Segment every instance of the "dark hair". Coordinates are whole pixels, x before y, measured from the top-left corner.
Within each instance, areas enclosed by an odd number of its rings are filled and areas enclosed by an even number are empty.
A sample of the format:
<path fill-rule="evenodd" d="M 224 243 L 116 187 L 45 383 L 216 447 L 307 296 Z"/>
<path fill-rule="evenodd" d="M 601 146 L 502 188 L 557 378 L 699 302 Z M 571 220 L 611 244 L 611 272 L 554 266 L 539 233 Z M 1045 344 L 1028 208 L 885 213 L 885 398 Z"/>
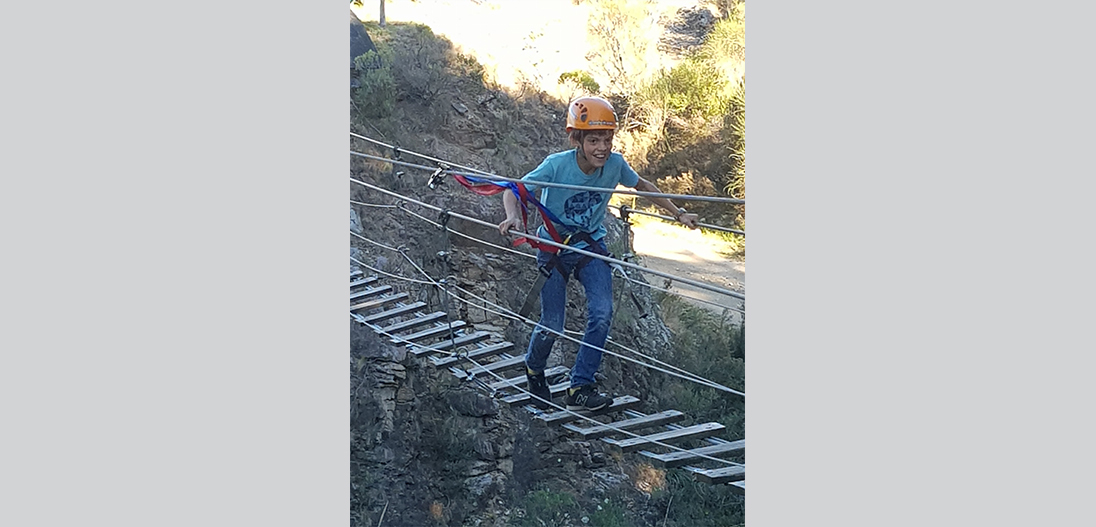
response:
<path fill-rule="evenodd" d="M 607 134 L 611 135 L 615 134 L 615 130 L 604 129 L 588 130 L 578 129 L 576 128 L 571 130 L 569 136 L 570 140 L 577 144 L 581 145 L 584 139 L 587 134 Z"/>

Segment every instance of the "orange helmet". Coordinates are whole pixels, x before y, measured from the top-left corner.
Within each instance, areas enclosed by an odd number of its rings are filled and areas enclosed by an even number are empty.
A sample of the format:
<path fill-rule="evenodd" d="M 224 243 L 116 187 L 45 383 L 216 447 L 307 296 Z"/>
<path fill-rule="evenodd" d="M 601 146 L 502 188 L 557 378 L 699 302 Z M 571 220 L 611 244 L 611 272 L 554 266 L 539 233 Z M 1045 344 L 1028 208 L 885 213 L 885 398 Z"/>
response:
<path fill-rule="evenodd" d="M 615 130 L 617 126 L 617 120 L 611 104 L 605 99 L 598 97 L 581 97 L 570 103 L 566 121 L 566 132 L 570 133 L 573 129 L 588 130 Z"/>

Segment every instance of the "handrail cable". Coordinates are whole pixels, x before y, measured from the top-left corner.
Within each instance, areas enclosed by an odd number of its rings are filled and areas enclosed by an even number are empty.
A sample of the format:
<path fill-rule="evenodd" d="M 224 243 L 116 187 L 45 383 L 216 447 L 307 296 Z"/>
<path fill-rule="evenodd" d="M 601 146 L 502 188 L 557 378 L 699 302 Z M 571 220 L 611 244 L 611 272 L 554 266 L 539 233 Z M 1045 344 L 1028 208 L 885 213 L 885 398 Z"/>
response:
<path fill-rule="evenodd" d="M 673 275 L 614 258 L 607 257 L 602 255 L 556 242 L 552 240 L 542 238 L 526 233 L 510 231 L 510 234 L 519 235 L 537 242 L 568 250 L 582 255 L 631 268 L 673 280 L 706 290 L 745 300 L 745 295 L 741 293 L 701 282 Z M 350 177 L 350 181 L 400 199 L 403 199 L 440 212 L 445 212 L 450 216 L 488 227 L 497 228 L 495 224 L 443 209 L 434 205 L 428 204 Z"/>
<path fill-rule="evenodd" d="M 353 200 L 350 200 L 350 203 L 362 206 L 376 208 L 395 208 L 398 206 L 394 204 L 374 204 L 361 202 Z"/>
<path fill-rule="evenodd" d="M 356 138 L 371 142 L 380 146 L 391 149 L 395 152 L 405 152 L 414 156 L 437 163 L 444 163 L 450 166 L 474 172 L 481 175 L 495 175 L 485 171 L 451 162 L 435 158 L 409 150 L 401 148 L 367 137 L 350 132 L 350 135 Z"/>
<path fill-rule="evenodd" d="M 671 217 L 638 209 L 633 207 L 610 205 L 607 206 L 619 210 L 626 209 L 629 214 L 637 214 L 659 218 L 664 220 L 676 222 L 676 218 Z M 732 229 L 706 223 L 698 222 L 697 225 L 707 229 L 716 230 L 745 236 L 745 232 L 740 230 Z"/>
<path fill-rule="evenodd" d="M 636 284 L 682 298 L 704 303 L 721 309 L 729 309 L 744 314 L 745 310 L 741 308 L 733 306 L 727 306 L 713 302 L 704 299 L 686 295 L 678 291 L 674 291 L 656 286 L 652 284 L 636 280 L 624 273 L 623 272 L 623 277 L 633 284 Z"/>
<path fill-rule="evenodd" d="M 656 193 L 636 190 L 608 189 L 601 187 L 595 187 L 547 182 L 529 182 L 518 179 L 510 178 L 494 175 L 487 175 L 475 173 L 469 173 L 416 164 L 394 159 L 362 153 L 351 150 L 350 154 L 356 156 L 413 168 L 431 171 L 439 171 L 443 173 L 474 177 L 484 179 L 520 183 L 525 183 L 541 187 L 551 187 L 613 194 L 630 195 L 652 198 L 659 198 L 676 199 L 688 201 L 697 201 L 727 203 L 745 205 L 744 200 L 707 196 L 702 196 L 683 194 Z"/>
<path fill-rule="evenodd" d="M 606 424 L 568 409 L 564 406 L 560 406 L 549 400 L 548 404 L 579 419 L 585 420 L 598 426 L 603 426 L 621 434 L 644 440 L 644 436 Z M 397 340 L 425 349 L 429 349 L 436 352 L 447 352 L 449 351 L 413 343 L 403 338 L 384 331 L 375 325 L 376 331 Z M 726 464 L 738 466 L 744 466 L 744 464 L 701 454 L 693 454 L 698 457 Z M 689 450 L 655 440 L 647 440 L 648 443 L 654 444 L 665 448 L 682 452 L 688 452 Z M 537 400 L 543 400 L 530 392 L 516 385 L 509 386 Z M 431 281 L 435 287 L 441 288 L 440 284 L 427 273 L 419 269 L 427 279 Z M 490 375 L 500 381 L 506 381 L 506 378 L 493 371 L 485 370 Z M 481 369 L 484 365 L 465 355 L 464 359 L 469 361 Z M 397 251 L 402 255 L 407 256 L 401 251 Z M 351 317 L 357 319 L 352 312 Z"/>
<path fill-rule="evenodd" d="M 565 339 L 580 345 L 585 345 L 621 359 L 654 370 L 692 382 L 744 397 L 744 392 L 738 391 L 702 377 L 698 375 L 655 358 L 621 344 L 612 342 L 616 345 L 640 356 L 684 373 L 680 374 L 672 372 L 630 357 L 625 356 L 602 347 L 591 345 L 564 333 L 556 332 L 538 323 L 524 317 L 498 304 L 485 299 L 459 286 L 453 286 L 475 299 L 497 308 L 502 312 L 476 305 L 467 300 L 456 297 L 471 306 L 491 312 L 504 317 L 520 321 L 532 326 L 542 328 Z"/>
<path fill-rule="evenodd" d="M 378 140 L 350 132 L 350 136 L 370 142 L 380 146 L 391 149 L 395 152 L 404 152 L 415 156 L 424 159 L 437 163 L 443 163 L 449 166 L 467 170 L 483 176 L 503 177 L 495 174 L 471 167 L 465 166 L 452 162 L 436 158 L 388 144 Z M 742 202 L 743 205 L 745 200 L 737 200 Z M 430 170 L 436 170 L 436 168 L 430 168 Z"/>
<path fill-rule="evenodd" d="M 580 345 L 585 345 L 626 361 L 706 386 L 745 397 L 745 393 L 725 386 L 683 369 L 650 356 L 619 343 L 613 342 L 613 344 L 635 354 L 685 374 L 675 373 L 592 344 L 585 343 L 578 339 L 542 325 L 518 314 L 507 308 L 477 295 L 457 285 L 452 286 L 475 299 L 504 311 L 500 312 L 477 305 L 468 300 L 456 295 L 451 295 L 470 306 L 497 314 L 504 317 L 520 321 Z M 352 232 L 354 236 L 387 249 L 405 254 L 398 249 L 374 241 Z M 414 280 L 400 276 L 393 276 L 399 279 Z"/>
<path fill-rule="evenodd" d="M 519 255 L 535 259 L 536 255 L 503 246 L 484 240 L 475 237 L 456 230 L 421 215 L 403 206 L 398 206 L 397 208 L 423 221 L 431 224 L 439 228 L 443 228 L 449 232 L 473 241 Z"/>
<path fill-rule="evenodd" d="M 399 204 L 397 208 L 425 222 L 440 228 L 444 227 L 447 231 L 478 243 L 530 258 L 537 258 L 534 254 L 524 252 L 496 244 L 461 232 L 430 219 L 415 212 Z M 627 273 L 620 269 L 620 274 L 631 283 L 636 284 L 682 298 L 707 304 L 722 309 L 728 309 L 745 314 L 745 310 L 735 306 L 728 306 L 685 294 L 679 291 L 673 291 L 656 286 L 645 282 L 641 282 L 630 277 Z M 618 269 L 614 265 L 614 272 Z"/>
<path fill-rule="evenodd" d="M 432 285 L 430 282 L 424 281 L 389 273 L 363 263 L 351 256 L 350 259 L 359 265 L 377 273 L 394 278 L 405 280 L 414 283 L 428 285 Z"/>
<path fill-rule="evenodd" d="M 536 328 L 538 327 L 579 345 L 585 344 L 572 335 L 583 335 L 582 332 L 572 331 L 564 329 L 564 333 L 559 333 L 540 324 L 511 311 L 500 305 L 483 298 L 459 286 L 453 286 L 468 295 L 489 305 L 499 308 L 506 312 L 500 312 L 471 302 L 458 296 L 453 297 L 472 307 L 525 323 Z M 684 369 L 665 362 L 608 338 L 607 343 L 685 374 L 677 377 L 731 393 L 736 393 L 734 390 Z M 352 261 L 374 272 L 390 277 L 418 284 L 432 285 L 432 283 L 386 272 L 366 264 L 350 256 Z M 648 364 L 615 353 L 607 349 L 587 344 L 593 348 L 645 367 L 656 369 Z M 671 291 L 662 290 L 672 294 L 677 294 Z M 626 276 L 631 281 L 642 284 Z M 690 297 L 685 297 L 695 300 L 701 300 Z M 384 247 L 392 250 L 396 249 L 389 247 Z M 720 307 L 724 307 L 717 304 L 712 304 Z M 671 372 L 664 372 L 673 375 Z"/>

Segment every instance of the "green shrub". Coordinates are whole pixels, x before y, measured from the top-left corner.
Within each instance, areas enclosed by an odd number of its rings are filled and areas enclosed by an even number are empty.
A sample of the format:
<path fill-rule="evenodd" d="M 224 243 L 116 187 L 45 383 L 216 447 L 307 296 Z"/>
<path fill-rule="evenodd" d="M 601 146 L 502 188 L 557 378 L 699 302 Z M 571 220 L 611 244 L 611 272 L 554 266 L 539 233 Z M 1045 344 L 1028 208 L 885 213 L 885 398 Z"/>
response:
<path fill-rule="evenodd" d="M 714 485 L 693 481 L 686 472 L 679 470 L 667 471 L 667 489 L 656 496 L 659 502 L 665 501 L 669 510 L 666 518 L 671 526 L 687 527 L 731 527 L 745 525 L 745 498 L 736 493 L 726 485 Z"/>
<path fill-rule="evenodd" d="M 745 139 L 745 84 L 743 79 L 736 86 L 730 102 L 730 109 L 724 119 L 721 135 L 728 150 L 726 160 L 729 168 L 727 172 L 727 180 L 723 189 L 726 194 L 745 200 L 745 158 L 746 154 Z"/>
<path fill-rule="evenodd" d="M 717 22 L 712 29 L 698 53 L 698 57 L 704 60 L 717 65 L 729 62 L 741 62 L 745 60 L 745 9 L 743 3 L 741 7 L 731 9 L 727 17 Z"/>
<path fill-rule="evenodd" d="M 562 492 L 555 492 L 547 490 L 540 490 L 527 494 L 522 501 L 522 507 L 524 511 L 524 516 L 518 519 L 517 527 L 561 527 L 577 520 L 577 516 L 581 510 L 577 501 L 572 495 Z"/>
<path fill-rule="evenodd" d="M 597 505 L 595 510 L 589 514 L 589 525 L 592 527 L 629 527 L 635 524 L 627 517 L 627 510 L 615 500 L 607 500 Z"/>
<path fill-rule="evenodd" d="M 663 319 L 673 333 L 672 344 L 674 362 L 676 366 L 733 389 L 744 392 L 745 378 L 745 329 L 729 321 L 729 313 L 720 314 L 695 306 L 676 296 L 656 291 L 651 298 L 660 306 Z M 699 422 L 715 421 L 727 426 L 727 435 L 736 438 L 744 436 L 744 403 L 740 396 L 679 379 L 668 380 L 664 389 L 667 404 L 691 416 Z"/>
<path fill-rule="evenodd" d="M 352 92 L 351 97 L 360 112 L 367 118 L 382 118 L 390 116 L 395 106 L 396 96 L 396 82 L 391 70 L 391 53 L 378 47 L 378 51 L 371 50 L 354 59 L 355 68 L 359 87 Z"/>
<path fill-rule="evenodd" d="M 652 82 L 638 91 L 633 103 L 641 108 L 656 108 L 664 111 L 671 117 L 686 119 L 708 119 L 723 115 L 729 107 L 730 99 L 727 87 L 729 83 L 726 78 L 720 76 L 720 70 L 705 61 L 692 59 L 682 62 L 669 71 L 659 74 Z"/>
<path fill-rule="evenodd" d="M 395 33 L 392 47 L 395 52 L 394 59 L 399 66 L 396 73 L 399 88 L 410 96 L 430 102 L 444 89 L 451 80 L 447 66 L 452 49 L 451 43 L 447 40 L 435 36 L 429 27 L 421 24 L 409 24 Z"/>
<path fill-rule="evenodd" d="M 568 72 L 562 73 L 559 78 L 559 83 L 569 85 L 576 89 L 581 89 L 590 94 L 595 94 L 600 92 L 600 86 L 589 73 L 579 70 Z"/>

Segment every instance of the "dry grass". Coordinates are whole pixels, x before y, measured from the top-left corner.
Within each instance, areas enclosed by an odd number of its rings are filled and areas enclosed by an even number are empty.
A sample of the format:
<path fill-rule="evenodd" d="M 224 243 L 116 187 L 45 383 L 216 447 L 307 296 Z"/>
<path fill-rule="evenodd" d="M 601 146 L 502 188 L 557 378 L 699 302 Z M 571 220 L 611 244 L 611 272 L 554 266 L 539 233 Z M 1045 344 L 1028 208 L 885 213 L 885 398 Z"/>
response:
<path fill-rule="evenodd" d="M 591 2 L 582 2 L 577 5 L 571 0 L 485 0 L 478 2 L 467 0 L 387 0 L 385 14 L 388 22 L 412 22 L 428 25 L 437 35 L 443 35 L 457 45 L 461 52 L 475 57 L 485 68 L 492 81 L 504 87 L 520 90 L 524 83 L 563 100 L 570 98 L 572 87 L 558 83 L 561 73 L 588 69 L 587 55 L 592 49 L 588 40 L 586 21 L 591 11 Z M 698 4 L 697 0 L 661 0 L 653 5 L 656 17 L 674 12 L 679 8 Z M 350 7 L 360 19 L 376 21 L 378 17 L 377 2 L 366 2 L 362 7 Z M 652 70 L 672 66 L 677 59 L 663 55 L 658 64 L 651 65 Z M 609 79 L 597 79 L 605 87 Z"/>
<path fill-rule="evenodd" d="M 641 464 L 636 467 L 635 484 L 635 488 L 640 491 L 648 494 L 666 488 L 666 472 L 647 464 Z"/>

